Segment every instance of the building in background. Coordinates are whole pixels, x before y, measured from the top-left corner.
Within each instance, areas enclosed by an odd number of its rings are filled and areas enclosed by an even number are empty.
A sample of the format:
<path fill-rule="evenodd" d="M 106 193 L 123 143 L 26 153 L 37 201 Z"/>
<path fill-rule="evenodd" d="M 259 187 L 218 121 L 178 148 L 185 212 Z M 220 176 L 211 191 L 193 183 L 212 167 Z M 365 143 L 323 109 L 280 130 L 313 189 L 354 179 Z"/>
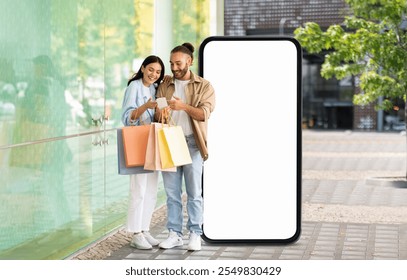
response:
<path fill-rule="evenodd" d="M 324 59 L 324 54 L 312 55 L 304 51 L 303 70 L 303 115 L 304 127 L 312 128 L 331 129 L 386 130 L 404 130 L 404 102 L 400 101 L 399 106 L 395 106 L 394 111 L 390 112 L 374 111 L 374 105 L 364 106 L 356 106 L 352 104 L 353 95 L 359 93 L 358 80 L 351 77 L 339 81 L 333 78 L 328 80 L 321 77 L 319 73 Z M 350 15 L 350 10 L 344 0 L 275 0 L 271 1 L 257 0 L 225 0 L 224 35 L 240 36 L 263 35 L 276 35 L 293 36 L 293 31 L 302 24 L 308 22 L 317 22 L 323 30 L 334 24 L 341 24 L 345 16 Z"/>

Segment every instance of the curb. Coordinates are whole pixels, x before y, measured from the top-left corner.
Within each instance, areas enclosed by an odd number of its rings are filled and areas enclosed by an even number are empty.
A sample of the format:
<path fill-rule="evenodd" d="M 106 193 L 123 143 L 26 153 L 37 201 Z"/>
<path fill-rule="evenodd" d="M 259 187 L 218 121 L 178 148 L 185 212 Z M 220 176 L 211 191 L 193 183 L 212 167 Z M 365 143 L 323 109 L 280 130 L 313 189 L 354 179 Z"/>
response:
<path fill-rule="evenodd" d="M 407 181 L 406 177 L 402 176 L 396 176 L 394 177 L 375 177 L 367 178 L 366 180 L 366 184 L 370 185 L 381 186 L 386 186 L 400 188 L 407 188 Z"/>

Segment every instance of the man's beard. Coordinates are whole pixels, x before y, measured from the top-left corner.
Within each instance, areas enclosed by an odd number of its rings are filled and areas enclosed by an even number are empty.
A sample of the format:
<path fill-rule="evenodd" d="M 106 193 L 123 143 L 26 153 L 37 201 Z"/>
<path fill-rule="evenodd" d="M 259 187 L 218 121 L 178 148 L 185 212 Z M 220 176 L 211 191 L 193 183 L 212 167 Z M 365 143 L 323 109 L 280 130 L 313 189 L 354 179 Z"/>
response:
<path fill-rule="evenodd" d="M 183 77 L 187 74 L 188 70 L 188 67 L 185 68 L 181 70 L 173 71 L 172 72 L 173 74 L 176 79 L 179 79 Z"/>

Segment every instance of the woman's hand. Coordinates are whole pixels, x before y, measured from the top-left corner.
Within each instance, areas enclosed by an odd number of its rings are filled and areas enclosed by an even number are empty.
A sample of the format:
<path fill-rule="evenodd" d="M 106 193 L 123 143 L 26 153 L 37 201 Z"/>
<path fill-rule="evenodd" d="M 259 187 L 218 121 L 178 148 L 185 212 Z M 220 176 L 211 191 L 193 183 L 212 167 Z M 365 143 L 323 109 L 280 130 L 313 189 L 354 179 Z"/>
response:
<path fill-rule="evenodd" d="M 163 82 L 168 83 L 172 80 L 172 76 L 168 75 L 165 75 L 163 79 Z"/>
<path fill-rule="evenodd" d="M 145 104 L 148 109 L 155 109 L 157 105 L 157 102 L 152 100 L 152 98 L 150 98 Z"/>

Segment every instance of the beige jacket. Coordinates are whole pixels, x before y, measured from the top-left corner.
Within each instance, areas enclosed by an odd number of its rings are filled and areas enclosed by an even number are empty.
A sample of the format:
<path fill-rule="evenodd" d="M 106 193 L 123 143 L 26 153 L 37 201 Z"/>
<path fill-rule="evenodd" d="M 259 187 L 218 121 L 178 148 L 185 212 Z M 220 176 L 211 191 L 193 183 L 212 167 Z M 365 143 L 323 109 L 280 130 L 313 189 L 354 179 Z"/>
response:
<path fill-rule="evenodd" d="M 208 120 L 215 107 L 215 94 L 212 85 L 206 80 L 191 72 L 191 78 L 185 89 L 186 103 L 194 107 L 201 108 L 203 109 L 205 117 L 205 121 L 198 121 L 191 118 L 191 123 L 195 139 L 203 160 L 206 160 L 208 157 L 207 138 Z M 170 82 L 160 84 L 157 93 L 157 97 L 166 97 L 167 101 L 171 99 L 175 91 L 175 86 L 173 78 Z"/>

